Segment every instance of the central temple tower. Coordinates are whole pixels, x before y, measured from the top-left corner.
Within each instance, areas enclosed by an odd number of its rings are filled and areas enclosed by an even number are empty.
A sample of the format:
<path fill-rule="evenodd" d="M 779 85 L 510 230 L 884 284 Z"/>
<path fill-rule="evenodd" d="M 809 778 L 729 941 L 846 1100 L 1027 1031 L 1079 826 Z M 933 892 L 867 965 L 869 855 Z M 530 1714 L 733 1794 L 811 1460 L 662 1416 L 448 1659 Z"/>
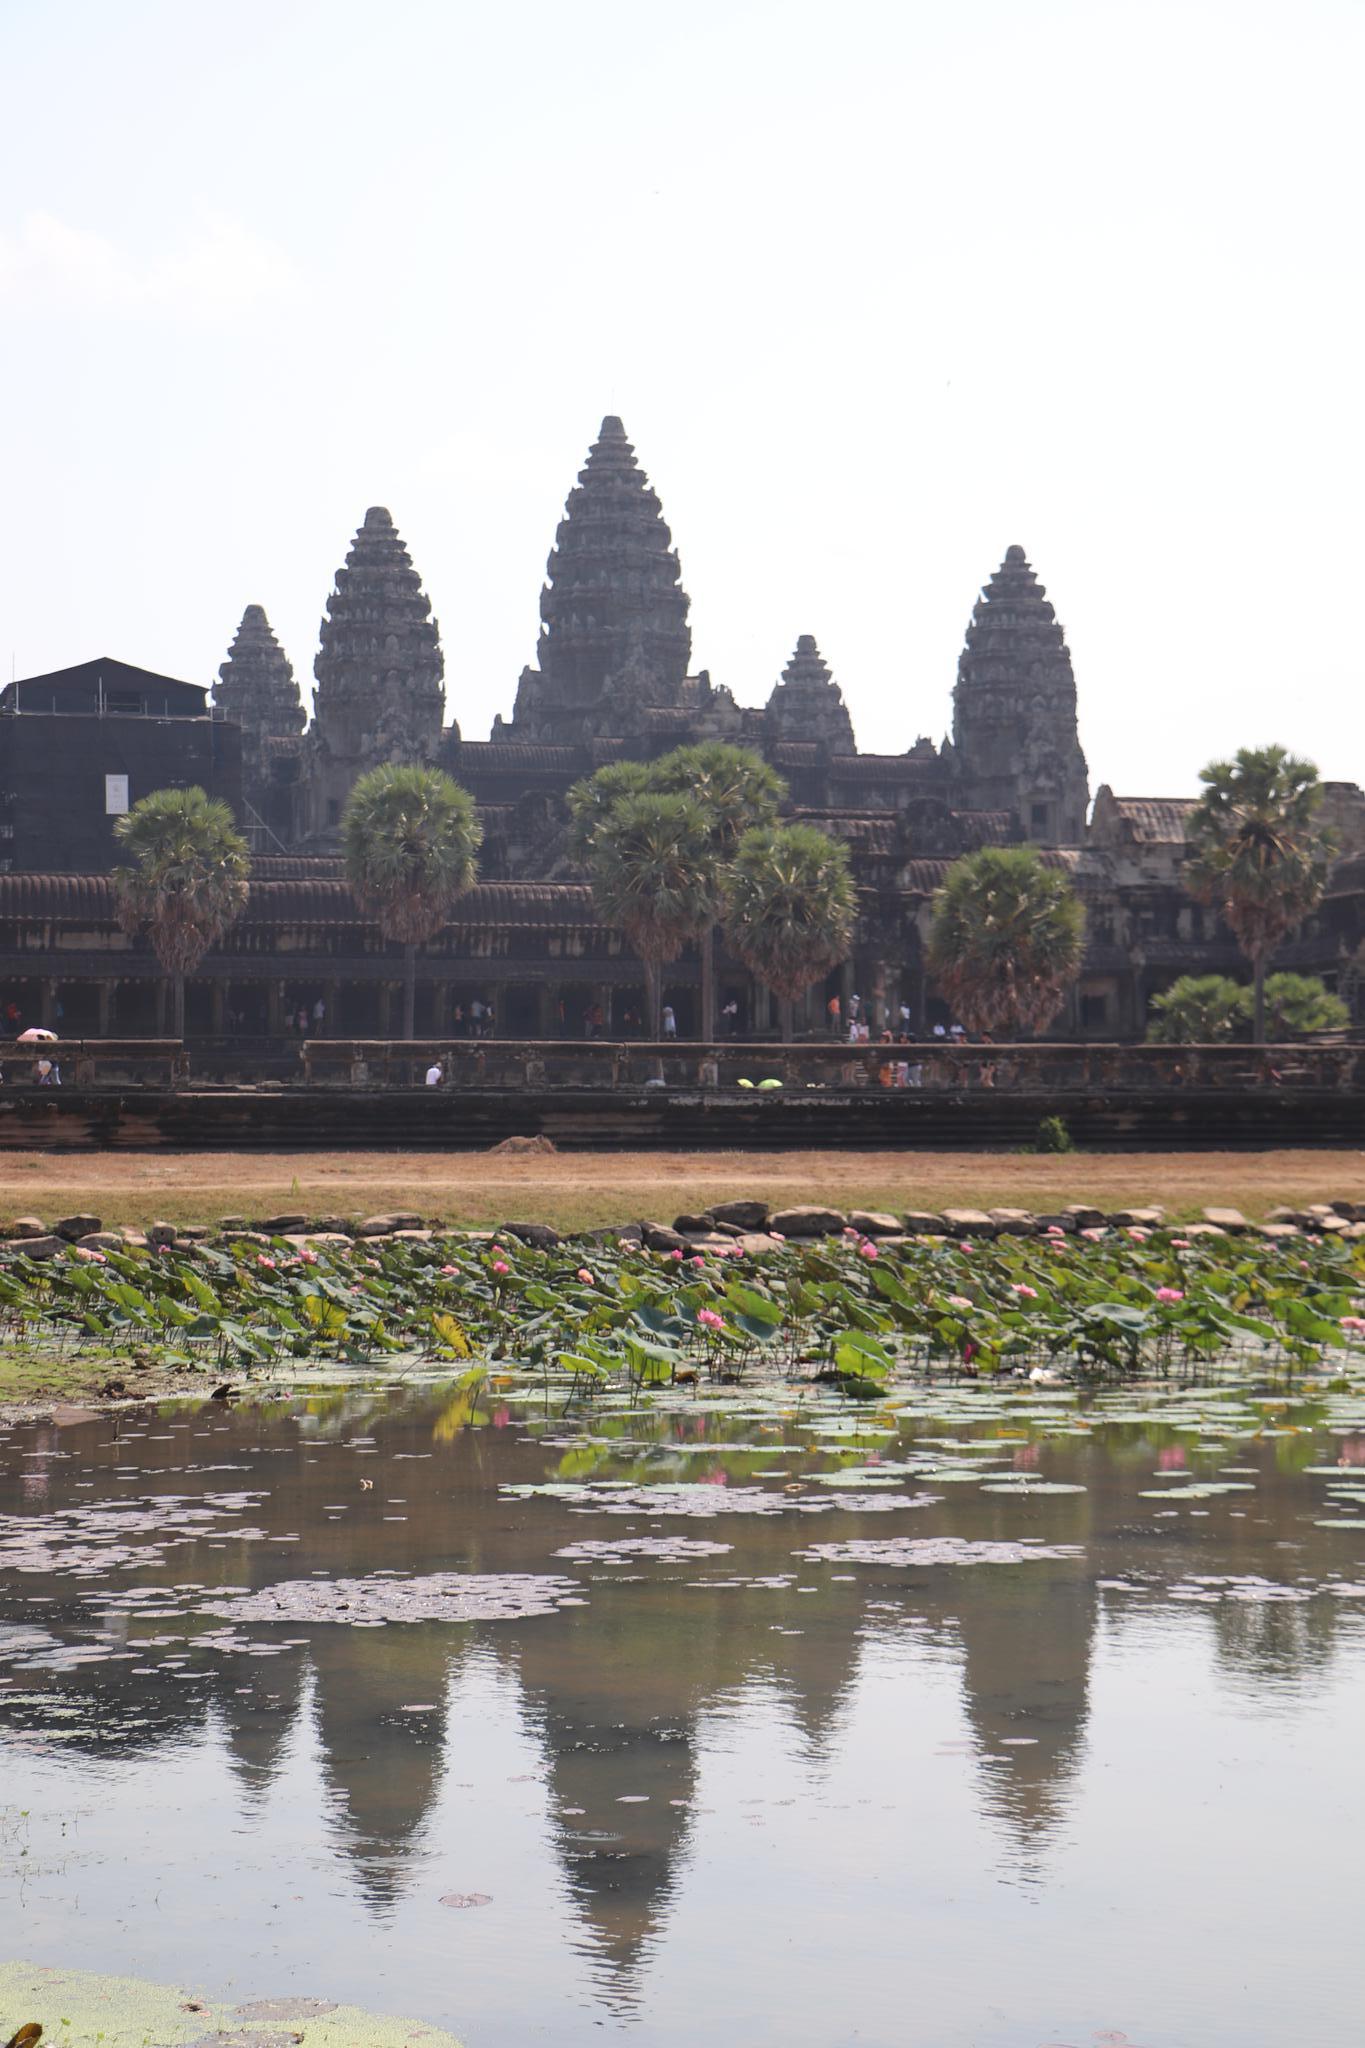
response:
<path fill-rule="evenodd" d="M 616 683 L 633 710 L 679 706 L 690 660 L 689 599 L 681 586 L 679 561 L 657 497 L 637 463 L 620 418 L 607 416 L 568 500 L 549 560 L 540 605 L 542 623 L 536 667 L 523 670 L 510 726 L 498 719 L 495 739 L 573 745 L 621 729 Z"/>
<path fill-rule="evenodd" d="M 973 810 L 1014 812 L 1025 839 L 1044 845 L 1079 845 L 1084 836 L 1089 801 L 1088 772 L 1077 729 L 1077 696 L 1070 651 L 1053 607 L 1020 546 L 1014 544 L 976 602 L 960 659 L 954 698 L 953 745 L 960 807 Z"/>

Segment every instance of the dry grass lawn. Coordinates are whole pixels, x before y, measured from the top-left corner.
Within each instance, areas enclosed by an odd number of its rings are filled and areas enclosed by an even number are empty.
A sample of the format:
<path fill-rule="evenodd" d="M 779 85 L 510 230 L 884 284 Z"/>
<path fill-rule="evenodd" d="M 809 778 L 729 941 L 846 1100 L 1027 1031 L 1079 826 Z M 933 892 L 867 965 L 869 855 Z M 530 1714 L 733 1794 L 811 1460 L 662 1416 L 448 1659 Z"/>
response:
<path fill-rule="evenodd" d="M 76 1210 L 93 1211 L 108 1225 L 142 1225 L 156 1218 L 205 1223 L 231 1213 L 251 1217 L 287 1210 L 360 1216 L 402 1206 L 462 1227 L 533 1218 L 564 1228 L 586 1228 L 644 1217 L 665 1220 L 730 1196 L 757 1195 L 777 1205 L 822 1201 L 841 1208 L 940 1209 L 946 1205 L 1054 1208 L 1072 1200 L 1108 1208 L 1161 1201 L 1173 1217 L 1190 1218 L 1206 1204 L 1235 1206 L 1256 1219 L 1277 1203 L 1365 1199 L 1365 1151 L 1344 1149 L 1241 1152 L 1078 1154 L 1059 1157 L 972 1152 L 582 1153 L 528 1158 L 456 1153 L 0 1153 L 0 1213 L 52 1218 Z"/>

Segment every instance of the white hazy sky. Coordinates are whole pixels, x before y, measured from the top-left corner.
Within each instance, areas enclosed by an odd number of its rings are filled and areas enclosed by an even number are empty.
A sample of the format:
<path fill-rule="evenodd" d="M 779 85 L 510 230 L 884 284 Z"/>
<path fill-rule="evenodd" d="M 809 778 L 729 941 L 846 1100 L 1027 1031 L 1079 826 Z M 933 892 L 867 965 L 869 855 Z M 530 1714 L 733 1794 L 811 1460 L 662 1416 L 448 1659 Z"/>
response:
<path fill-rule="evenodd" d="M 678 0 L 48 0 L 0 0 L 0 659 L 23 675 L 104 653 L 208 683 L 248 601 L 263 602 L 306 688 L 330 579 L 369 503 L 391 507 L 441 619 L 449 713 L 482 738 L 535 648 L 538 590 L 564 497 L 604 412 L 620 412 L 666 508 L 692 599 L 694 665 L 760 703 L 802 631 L 814 631 L 846 694 L 863 747 L 896 751 L 947 730 L 957 654 L 975 593 L 1012 541 L 1025 545 L 1070 632 L 1092 778 L 1136 795 L 1187 791 L 1210 755 L 1273 737 L 1313 756 L 1330 777 L 1362 778 L 1365 643 L 1355 615 L 1365 462 L 1361 247 L 1363 0 Z"/>

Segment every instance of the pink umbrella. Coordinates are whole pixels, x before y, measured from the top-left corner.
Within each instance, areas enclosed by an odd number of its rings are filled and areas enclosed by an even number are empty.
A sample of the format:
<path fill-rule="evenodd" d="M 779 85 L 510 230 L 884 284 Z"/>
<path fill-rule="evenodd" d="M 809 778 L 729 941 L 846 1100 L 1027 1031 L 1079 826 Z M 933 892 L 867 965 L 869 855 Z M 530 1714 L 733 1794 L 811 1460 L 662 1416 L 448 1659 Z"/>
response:
<path fill-rule="evenodd" d="M 16 1042 L 20 1044 L 29 1043 L 57 1043 L 57 1033 L 41 1027 L 31 1027 L 20 1034 Z"/>

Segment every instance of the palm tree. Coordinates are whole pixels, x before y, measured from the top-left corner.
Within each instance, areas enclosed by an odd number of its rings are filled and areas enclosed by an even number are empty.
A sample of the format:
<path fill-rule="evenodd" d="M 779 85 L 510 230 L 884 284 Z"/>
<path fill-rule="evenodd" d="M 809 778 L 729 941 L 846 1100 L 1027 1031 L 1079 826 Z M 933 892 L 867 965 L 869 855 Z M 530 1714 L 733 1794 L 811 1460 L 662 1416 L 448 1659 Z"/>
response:
<path fill-rule="evenodd" d="M 927 958 L 933 976 L 969 1030 L 1033 1034 L 1055 1017 L 1080 969 L 1084 942 L 1084 911 L 1065 873 L 1047 865 L 1033 847 L 985 848 L 954 863 L 934 898 Z"/>
<path fill-rule="evenodd" d="M 661 1030 L 662 969 L 707 928 L 712 914 L 709 868 L 710 848 L 708 819 L 702 808 L 683 795 L 646 792 L 625 795 L 603 810 L 592 831 L 589 862 L 593 893 L 603 918 L 624 932 L 644 967 L 650 1031 L 657 1039 Z"/>
<path fill-rule="evenodd" d="M 1338 1031 L 1348 1027 L 1351 1021 L 1348 1006 L 1340 997 L 1328 990 L 1320 978 L 1285 972 L 1267 976 L 1264 988 L 1266 1018 L 1277 1042 L 1286 1037 L 1299 1037 L 1325 1031 Z M 1244 1002 L 1247 992 L 1243 989 L 1243 1015 L 1250 1007 Z"/>
<path fill-rule="evenodd" d="M 1156 1013 L 1145 1034 L 1152 1043 L 1210 1044 L 1231 1039 L 1245 1020 L 1244 989 L 1229 977 L 1217 975 L 1193 976 L 1180 976 L 1168 989 L 1152 998 L 1152 1009 Z"/>
<path fill-rule="evenodd" d="M 1265 971 L 1274 951 L 1320 901 L 1333 844 L 1331 835 L 1316 822 L 1322 793 L 1316 766 L 1276 746 L 1239 750 L 1234 760 L 1213 762 L 1200 773 L 1204 791 L 1186 826 L 1192 856 L 1184 873 L 1194 895 L 1215 904 L 1253 970 L 1253 1042 L 1265 1043 Z"/>
<path fill-rule="evenodd" d="M 341 827 L 347 879 L 360 907 L 376 917 L 384 937 L 405 946 L 404 1038 L 414 1037 L 416 948 L 440 932 L 456 899 L 472 887 L 477 877 L 476 859 L 483 835 L 472 796 L 441 771 L 417 765 L 386 764 L 360 777 L 350 793 Z"/>
<path fill-rule="evenodd" d="M 677 748 L 651 765 L 654 787 L 688 795 L 705 810 L 710 824 L 713 916 L 700 941 L 702 1038 L 713 1041 L 716 1034 L 715 971 L 717 929 L 725 913 L 726 891 L 737 848 L 746 833 L 775 823 L 788 786 L 763 758 L 751 750 L 716 740 Z"/>
<path fill-rule="evenodd" d="M 848 956 L 857 903 L 846 847 L 811 825 L 762 826 L 743 835 L 736 850 L 727 893 L 726 932 L 739 958 L 778 996 L 783 1042 L 791 1041 L 793 1002 L 827 971 Z"/>
<path fill-rule="evenodd" d="M 613 762 L 578 784 L 569 793 L 570 822 L 568 845 L 571 855 L 592 869 L 597 838 L 618 805 L 631 796 L 658 794 L 683 796 L 704 816 L 709 842 L 696 877 L 709 891 L 711 913 L 697 933 L 701 963 L 701 1035 L 708 1040 L 715 1036 L 715 930 L 724 913 L 726 887 L 736 848 L 745 831 L 772 823 L 787 792 L 785 783 L 757 753 L 721 742 L 705 742 L 676 749 L 653 762 Z"/>
<path fill-rule="evenodd" d="M 155 954 L 172 987 L 172 1035 L 184 1039 L 184 979 L 244 909 L 248 896 L 249 851 L 237 829 L 229 806 L 196 787 L 155 790 L 116 821 L 114 838 L 129 860 L 112 871 L 119 921 L 130 934 L 148 928 Z"/>

